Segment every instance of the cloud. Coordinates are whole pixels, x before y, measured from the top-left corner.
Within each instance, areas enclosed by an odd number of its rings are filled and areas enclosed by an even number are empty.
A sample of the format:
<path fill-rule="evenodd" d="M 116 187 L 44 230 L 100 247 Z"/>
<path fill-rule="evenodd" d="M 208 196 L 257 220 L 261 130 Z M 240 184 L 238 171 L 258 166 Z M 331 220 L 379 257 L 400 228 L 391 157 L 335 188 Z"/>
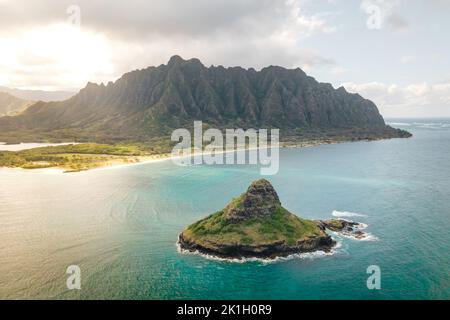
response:
<path fill-rule="evenodd" d="M 434 9 L 440 10 L 445 9 L 449 9 L 450 7 L 450 2 L 447 0 L 428 0 L 427 2 L 426 0 L 426 5 L 428 5 L 432 7 Z"/>
<path fill-rule="evenodd" d="M 409 55 L 407 56 L 402 56 L 400 59 L 400 63 L 404 64 L 408 64 L 412 63 L 416 61 L 416 57 L 415 56 L 411 56 Z"/>
<path fill-rule="evenodd" d="M 11 86 L 42 87 L 43 85 L 60 89 L 70 89 L 83 86 L 88 81 L 107 81 L 133 69 L 164 63 L 175 53 L 187 58 L 197 57 L 207 64 L 261 68 L 273 64 L 289 67 L 301 67 L 308 70 L 334 64 L 333 60 L 322 56 L 315 51 L 301 45 L 302 41 L 316 34 L 331 34 L 338 29 L 332 23 L 334 16 L 328 12 L 309 12 L 307 0 L 215 0 L 168 0 L 160 1 L 128 0 L 125 6 L 123 2 L 100 0 L 93 1 L 83 0 L 75 1 L 80 9 L 80 27 L 77 32 L 75 26 L 67 27 L 69 16 L 67 10 L 74 2 L 67 0 L 56 1 L 46 0 L 28 2 L 25 11 L 22 4 L 11 0 L 0 0 L 0 44 L 4 43 L 1 48 L 0 59 L 4 58 L 0 65 L 0 84 Z"/>
<path fill-rule="evenodd" d="M 402 31 L 406 31 L 410 29 L 410 24 L 405 18 L 400 15 L 396 13 L 392 13 L 386 17 L 386 21 L 388 25 L 392 30 L 401 32 Z"/>
<path fill-rule="evenodd" d="M 317 14 L 309 15 L 304 13 L 302 8 L 301 1 L 295 0 L 287 0 L 286 3 L 287 7 L 290 12 L 290 19 L 292 19 L 291 28 L 289 28 L 289 32 L 302 32 L 306 35 L 311 35 L 318 32 L 329 34 L 336 32 L 337 27 L 333 25 L 330 25 L 328 20 L 331 20 L 334 14 L 330 12 L 322 12 Z M 292 26 L 296 26 L 293 29 Z"/>
<path fill-rule="evenodd" d="M 0 38 L 0 75 L 1 73 L 0 83 L 7 86 L 26 88 L 36 88 L 48 90 L 63 89 L 72 89 L 85 84 L 86 80 L 96 78 L 108 79 L 113 76 L 113 69 L 110 48 L 105 38 L 94 33 L 84 32 L 79 29 L 66 24 L 59 24 L 33 29 L 18 36 L 9 38 Z"/>
<path fill-rule="evenodd" d="M 330 73 L 331 71 L 331 74 L 337 75 L 341 75 L 347 73 L 349 70 L 348 69 L 341 66 L 334 66 L 333 68 L 332 66 Z"/>
<path fill-rule="evenodd" d="M 328 33 L 335 31 L 335 27 L 328 24 L 327 19 L 331 13 L 324 13 L 306 14 L 305 9 L 305 0 L 284 0 L 280 1 L 266 0 L 166 0 L 162 1 L 128 0 L 126 4 L 117 1 L 99 0 L 94 1 L 84 0 L 79 0 L 75 2 L 81 11 L 82 25 L 86 28 L 106 33 L 110 36 L 122 36 L 128 38 L 143 38 L 157 34 L 167 36 L 175 34 L 196 37 L 210 37 L 222 33 L 238 32 L 238 35 L 245 34 L 267 34 L 274 30 L 295 30 L 300 36 L 318 31 Z M 0 29 L 5 30 L 22 26 L 26 27 L 66 21 L 68 17 L 67 10 L 74 2 L 70 0 L 63 0 L 59 1 L 47 0 L 27 3 L 26 11 L 22 9 L 24 5 L 12 0 L 0 2 Z"/>
<path fill-rule="evenodd" d="M 377 105 L 382 113 L 388 116 L 408 115 L 411 116 L 450 116 L 450 82 L 438 83 L 431 84 L 426 82 L 406 85 L 402 86 L 395 84 L 388 84 L 377 82 L 371 82 L 367 83 L 347 83 L 341 84 L 350 92 L 359 93 L 364 97 L 373 100 Z"/>

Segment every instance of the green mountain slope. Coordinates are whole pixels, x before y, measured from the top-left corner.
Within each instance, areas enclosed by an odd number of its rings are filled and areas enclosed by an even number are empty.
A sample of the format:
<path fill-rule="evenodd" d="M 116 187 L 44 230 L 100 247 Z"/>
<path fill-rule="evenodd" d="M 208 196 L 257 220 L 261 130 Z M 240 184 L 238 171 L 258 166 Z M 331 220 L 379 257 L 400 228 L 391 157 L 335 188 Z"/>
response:
<path fill-rule="evenodd" d="M 10 116 L 18 114 L 23 111 L 33 103 L 32 101 L 24 100 L 16 97 L 10 94 L 4 92 L 0 92 L 0 117 L 6 116 Z"/>
<path fill-rule="evenodd" d="M 258 71 L 238 67 L 230 68 L 212 66 L 207 68 L 198 59 L 184 60 L 178 56 L 173 56 L 167 64 L 129 72 L 113 83 L 99 85 L 90 83 L 76 95 L 66 101 L 52 102 L 39 102 L 28 108 L 26 112 L 18 116 L 0 119 L 0 139 L 18 137 L 22 140 L 57 138 L 71 140 L 105 142 L 129 140 L 144 141 L 157 136 L 167 137 L 174 128 L 190 126 L 194 120 L 202 120 L 212 126 L 223 128 L 228 127 L 259 128 L 276 127 L 282 129 L 282 134 L 317 135 L 347 135 L 355 138 L 404 136 L 405 133 L 386 126 L 374 103 L 356 94 L 350 94 L 343 88 L 335 89 L 329 84 L 320 83 L 299 69 L 292 70 L 271 66 Z"/>

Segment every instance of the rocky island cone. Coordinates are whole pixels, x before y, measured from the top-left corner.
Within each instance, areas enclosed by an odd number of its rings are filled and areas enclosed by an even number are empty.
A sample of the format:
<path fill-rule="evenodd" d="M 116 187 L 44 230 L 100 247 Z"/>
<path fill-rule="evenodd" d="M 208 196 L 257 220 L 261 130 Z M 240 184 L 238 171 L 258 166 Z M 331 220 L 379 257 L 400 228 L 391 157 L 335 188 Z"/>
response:
<path fill-rule="evenodd" d="M 325 232 L 325 227 L 316 221 L 303 219 L 291 213 L 282 206 L 275 190 L 268 180 L 262 179 L 252 183 L 245 193 L 231 201 L 224 209 L 205 218 L 189 226 L 179 235 L 178 244 L 181 250 L 206 254 L 222 258 L 240 259 L 245 258 L 265 258 L 272 259 L 278 257 L 283 257 L 293 254 L 316 251 L 330 251 L 336 242 Z"/>

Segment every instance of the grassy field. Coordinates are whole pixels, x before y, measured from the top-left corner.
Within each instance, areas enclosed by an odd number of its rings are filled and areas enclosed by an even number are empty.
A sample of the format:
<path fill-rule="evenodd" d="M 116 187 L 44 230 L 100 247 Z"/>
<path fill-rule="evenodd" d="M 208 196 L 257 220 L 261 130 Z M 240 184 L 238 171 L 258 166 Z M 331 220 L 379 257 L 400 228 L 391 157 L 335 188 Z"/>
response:
<path fill-rule="evenodd" d="M 170 141 L 169 137 L 156 137 L 145 142 L 127 142 L 87 143 L 37 148 L 20 151 L 0 151 L 0 167 L 22 168 L 26 169 L 47 168 L 55 168 L 62 169 L 68 172 L 87 170 L 100 167 L 137 162 L 149 159 L 149 157 L 165 157 L 170 153 L 175 143 Z M 280 138 L 280 147 L 303 147 L 315 145 L 358 140 L 371 140 L 391 137 L 391 130 L 385 134 L 374 134 L 370 132 L 336 132 L 335 136 L 331 131 L 326 135 L 322 132 L 312 132 L 299 130 L 287 130 Z M 48 142 L 63 142 L 64 134 L 60 140 L 53 138 L 49 140 L 38 138 L 29 141 Z M 23 141 L 16 138 L 2 139 L 0 136 L 0 141 Z"/>
<path fill-rule="evenodd" d="M 19 151 L 0 151 L 0 167 L 21 168 L 27 169 L 46 168 L 58 168 L 70 172 L 86 170 L 94 168 L 118 164 L 134 163 L 170 152 L 171 148 L 169 144 L 155 144 L 152 146 L 147 146 L 143 144 L 108 144 L 86 143 L 58 146 L 53 146 L 37 148 Z"/>

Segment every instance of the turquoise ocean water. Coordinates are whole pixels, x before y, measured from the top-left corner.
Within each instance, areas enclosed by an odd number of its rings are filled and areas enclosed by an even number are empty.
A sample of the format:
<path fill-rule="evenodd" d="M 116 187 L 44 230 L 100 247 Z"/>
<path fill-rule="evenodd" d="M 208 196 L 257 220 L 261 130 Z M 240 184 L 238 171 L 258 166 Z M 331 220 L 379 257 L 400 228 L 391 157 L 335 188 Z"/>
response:
<path fill-rule="evenodd" d="M 396 120 L 389 122 L 413 133 L 413 138 L 319 146 L 310 148 L 281 150 L 280 170 L 277 175 L 268 177 L 278 192 L 284 207 L 305 218 L 331 218 L 333 211 L 356 213 L 361 216 L 346 217 L 367 224 L 367 232 L 373 235 L 372 241 L 360 241 L 336 237 L 341 246 L 331 255 L 311 255 L 273 263 L 252 262 L 234 263 L 206 259 L 200 256 L 179 254 L 175 245 L 178 233 L 187 225 L 221 208 L 233 197 L 244 191 L 251 181 L 260 177 L 257 166 L 176 166 L 169 161 L 128 167 L 71 174 L 58 174 L 0 169 L 0 298 L 101 299 L 105 298 L 152 299 L 450 299 L 450 120 Z M 81 269 L 81 290 L 69 291 L 66 287 L 66 267 L 77 264 Z M 381 290 L 368 290 L 366 268 L 375 264 L 381 268 Z"/>

